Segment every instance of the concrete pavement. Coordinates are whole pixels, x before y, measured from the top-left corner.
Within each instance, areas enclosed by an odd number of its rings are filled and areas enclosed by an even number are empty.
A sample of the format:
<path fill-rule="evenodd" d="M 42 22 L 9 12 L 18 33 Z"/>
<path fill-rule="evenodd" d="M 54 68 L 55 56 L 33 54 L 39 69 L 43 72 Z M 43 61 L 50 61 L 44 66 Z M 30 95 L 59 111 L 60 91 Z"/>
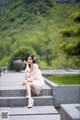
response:
<path fill-rule="evenodd" d="M 52 90 L 46 83 L 43 90 L 39 96 L 36 96 L 36 95 L 32 93 L 32 96 L 34 100 L 34 104 L 33 108 L 29 109 L 27 107 L 27 100 L 25 96 L 26 96 L 25 90 L 25 86 L 22 86 L 22 83 L 24 79 L 25 75 L 26 74 L 22 71 L 23 72 L 10 72 L 4 76 L 0 78 L 0 114 L 3 110 L 3 112 L 8 111 L 9 113 L 9 120 L 16 120 L 18 119 L 23 120 L 21 119 L 27 120 L 25 119 L 32 120 L 36 119 L 39 120 L 46 120 L 44 119 L 48 120 L 51 119 L 51 120 L 55 119 L 53 120 L 60 120 L 60 116 L 59 114 L 53 105 L 54 105 L 54 99 L 52 95 Z"/>

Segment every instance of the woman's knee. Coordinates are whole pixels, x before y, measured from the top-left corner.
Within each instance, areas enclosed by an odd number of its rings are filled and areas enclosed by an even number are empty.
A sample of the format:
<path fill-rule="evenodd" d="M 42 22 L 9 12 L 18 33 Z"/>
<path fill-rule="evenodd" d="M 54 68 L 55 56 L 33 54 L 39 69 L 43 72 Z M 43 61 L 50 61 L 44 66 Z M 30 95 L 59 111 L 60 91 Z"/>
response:
<path fill-rule="evenodd" d="M 30 82 L 26 82 L 26 86 L 30 86 Z"/>
<path fill-rule="evenodd" d="M 34 87 L 34 84 L 32 82 L 28 82 L 27 81 L 26 86 L 33 87 Z"/>

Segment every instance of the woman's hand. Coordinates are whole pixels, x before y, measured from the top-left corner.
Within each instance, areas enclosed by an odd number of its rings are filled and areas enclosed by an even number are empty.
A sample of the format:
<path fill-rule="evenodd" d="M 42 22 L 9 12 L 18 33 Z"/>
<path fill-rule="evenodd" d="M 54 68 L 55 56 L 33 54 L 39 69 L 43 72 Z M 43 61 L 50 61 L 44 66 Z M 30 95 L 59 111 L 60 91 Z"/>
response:
<path fill-rule="evenodd" d="M 27 82 L 32 82 L 32 80 L 31 79 L 27 79 Z"/>
<path fill-rule="evenodd" d="M 23 85 L 25 85 L 27 81 L 25 79 L 22 84 Z"/>
<path fill-rule="evenodd" d="M 27 82 L 32 82 L 32 80 L 28 79 L 26 80 L 24 80 L 22 84 L 22 85 L 26 85 Z"/>
<path fill-rule="evenodd" d="M 24 63 L 27 64 L 27 61 L 24 60 Z"/>

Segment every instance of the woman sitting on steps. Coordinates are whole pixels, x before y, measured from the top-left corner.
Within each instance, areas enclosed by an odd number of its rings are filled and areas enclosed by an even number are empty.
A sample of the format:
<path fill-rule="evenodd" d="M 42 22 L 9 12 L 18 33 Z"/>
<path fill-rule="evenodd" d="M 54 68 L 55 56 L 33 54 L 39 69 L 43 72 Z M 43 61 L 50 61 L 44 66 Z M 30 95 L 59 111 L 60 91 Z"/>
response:
<path fill-rule="evenodd" d="M 28 108 L 31 108 L 33 105 L 34 100 L 33 100 L 31 95 L 31 91 L 37 95 L 41 94 L 40 93 L 43 89 L 44 83 L 45 85 L 44 79 L 39 68 L 38 69 L 38 65 L 35 61 L 35 57 L 31 54 L 30 56 L 29 54 L 26 58 L 26 61 L 23 62 L 27 65 L 26 68 L 25 72 L 26 70 L 25 79 L 23 82 L 23 85 L 27 86 L 26 87 L 26 98 L 28 98 Z"/>

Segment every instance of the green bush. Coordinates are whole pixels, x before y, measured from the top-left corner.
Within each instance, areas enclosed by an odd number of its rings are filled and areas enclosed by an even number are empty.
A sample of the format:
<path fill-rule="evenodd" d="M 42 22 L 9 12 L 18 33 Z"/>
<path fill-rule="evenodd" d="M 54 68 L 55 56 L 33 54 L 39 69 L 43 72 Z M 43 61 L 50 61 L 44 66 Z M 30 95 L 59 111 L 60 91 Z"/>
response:
<path fill-rule="evenodd" d="M 68 68 L 68 64 L 67 60 L 65 56 L 60 55 L 58 58 L 54 59 L 53 59 L 51 63 L 53 68 L 56 69 L 67 69 Z"/>
<path fill-rule="evenodd" d="M 53 68 L 49 65 L 48 65 L 46 61 L 42 61 L 42 59 L 39 63 L 40 69 L 51 69 Z"/>
<path fill-rule="evenodd" d="M 72 55 L 74 52 L 74 45 L 71 43 L 62 42 L 59 47 L 64 50 L 64 52 L 68 53 L 66 54 L 68 55 Z"/>
<path fill-rule="evenodd" d="M 68 28 L 69 27 L 61 29 L 60 29 L 59 33 L 61 33 L 63 37 L 65 36 L 66 37 L 70 37 L 79 36 L 80 32 L 80 24 L 76 24 L 75 26 L 72 26 Z"/>
<path fill-rule="evenodd" d="M 5 57 L 1 60 L 0 61 L 0 66 L 8 66 L 9 58 L 10 57 Z"/>
<path fill-rule="evenodd" d="M 79 22 L 80 22 L 80 11 L 79 11 L 75 13 L 74 13 L 70 16 L 74 21 Z"/>
<path fill-rule="evenodd" d="M 23 46 L 18 49 L 11 55 L 8 68 L 11 69 L 13 69 L 13 62 L 18 58 L 20 58 L 22 61 L 25 60 L 25 59 L 28 53 L 29 54 L 34 54 L 32 55 L 37 56 L 36 52 L 30 47 L 26 46 Z"/>

